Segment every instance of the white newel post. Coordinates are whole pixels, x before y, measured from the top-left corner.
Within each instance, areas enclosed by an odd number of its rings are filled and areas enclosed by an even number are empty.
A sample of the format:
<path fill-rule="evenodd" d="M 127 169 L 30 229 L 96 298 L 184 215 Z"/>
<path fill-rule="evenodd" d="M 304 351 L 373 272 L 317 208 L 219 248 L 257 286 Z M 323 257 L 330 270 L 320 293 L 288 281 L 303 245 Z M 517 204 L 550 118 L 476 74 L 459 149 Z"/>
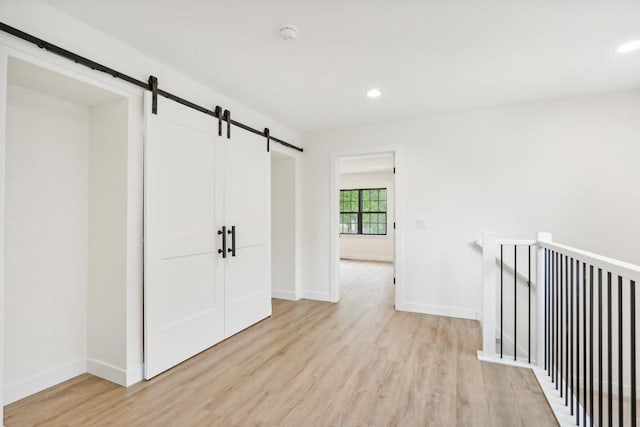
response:
<path fill-rule="evenodd" d="M 482 352 L 485 357 L 490 358 L 495 355 L 496 343 L 496 244 L 496 235 L 492 232 L 484 232 L 482 238 L 483 270 L 483 314 L 482 331 L 483 339 Z"/>
<path fill-rule="evenodd" d="M 536 258 L 537 266 L 536 274 L 537 294 L 537 314 L 536 312 L 537 325 L 536 329 L 537 333 L 537 363 L 539 367 L 544 367 L 544 346 L 545 334 L 544 325 L 545 319 L 544 315 L 546 282 L 545 277 L 545 265 L 544 248 L 541 248 L 538 244 Z M 548 232 L 539 232 L 537 236 L 537 242 L 552 242 L 552 234 Z"/>

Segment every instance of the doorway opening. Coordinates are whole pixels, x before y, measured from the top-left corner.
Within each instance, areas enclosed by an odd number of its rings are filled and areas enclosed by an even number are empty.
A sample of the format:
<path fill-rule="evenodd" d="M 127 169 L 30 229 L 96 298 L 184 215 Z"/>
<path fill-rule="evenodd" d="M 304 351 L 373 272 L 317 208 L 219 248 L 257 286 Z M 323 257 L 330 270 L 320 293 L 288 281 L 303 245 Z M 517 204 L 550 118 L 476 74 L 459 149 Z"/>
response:
<path fill-rule="evenodd" d="M 297 191 L 296 181 L 297 171 L 297 159 L 294 154 L 276 150 L 272 146 L 271 155 L 271 283 L 271 296 L 276 299 L 297 300 L 299 296 L 297 277 L 296 239 L 297 233 L 296 209 Z"/>
<path fill-rule="evenodd" d="M 333 192 L 335 199 L 332 213 L 335 223 L 335 232 L 332 244 L 332 299 L 337 302 L 342 297 L 364 298 L 372 293 L 382 293 L 385 300 L 398 301 L 398 259 L 398 212 L 399 204 L 397 175 L 397 165 L 400 149 L 395 148 L 376 151 L 365 151 L 345 153 L 333 153 Z"/>
<path fill-rule="evenodd" d="M 8 56 L 6 111 L 5 173 L 0 183 L 5 189 L 4 200 L 5 258 L 2 280 L 4 287 L 4 329 L 0 348 L 3 352 L 3 404 L 8 404 L 83 373 L 89 373 L 126 386 L 126 315 L 127 268 L 125 255 L 127 250 L 127 154 L 129 138 L 129 104 L 126 95 L 101 88 L 21 59 Z"/>

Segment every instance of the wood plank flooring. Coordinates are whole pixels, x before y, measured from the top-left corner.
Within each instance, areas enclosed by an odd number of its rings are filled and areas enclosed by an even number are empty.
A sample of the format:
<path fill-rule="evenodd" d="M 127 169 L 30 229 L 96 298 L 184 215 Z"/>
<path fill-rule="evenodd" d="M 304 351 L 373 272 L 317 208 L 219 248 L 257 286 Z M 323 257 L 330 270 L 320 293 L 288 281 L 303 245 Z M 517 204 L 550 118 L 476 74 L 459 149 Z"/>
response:
<path fill-rule="evenodd" d="M 5 407 L 6 427 L 42 425 L 194 426 L 198 425 L 255 426 L 540 426 L 557 425 L 533 375 L 529 371 L 478 362 L 475 353 L 481 343 L 479 323 L 472 321 L 393 311 L 392 264 L 343 260 L 341 267 L 341 302 L 337 304 L 304 300 L 297 302 L 274 300 L 272 317 L 196 356 L 153 380 L 124 388 L 88 375 L 83 375 Z"/>

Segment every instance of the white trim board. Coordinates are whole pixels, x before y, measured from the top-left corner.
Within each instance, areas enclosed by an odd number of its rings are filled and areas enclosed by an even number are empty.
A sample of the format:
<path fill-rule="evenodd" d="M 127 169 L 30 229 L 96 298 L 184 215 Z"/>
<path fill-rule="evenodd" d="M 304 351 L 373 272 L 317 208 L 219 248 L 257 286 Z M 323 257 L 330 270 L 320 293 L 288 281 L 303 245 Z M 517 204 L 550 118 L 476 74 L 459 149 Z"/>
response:
<path fill-rule="evenodd" d="M 277 299 L 279 299 L 295 301 L 299 299 L 296 293 L 296 292 L 289 291 L 283 290 L 272 289 L 271 292 L 271 297 Z"/>
<path fill-rule="evenodd" d="M 127 376 L 128 374 L 126 370 L 104 362 L 95 359 L 87 358 L 87 368 L 86 372 L 88 373 L 107 380 L 122 386 L 127 386 Z"/>
<path fill-rule="evenodd" d="M 423 304 L 407 302 L 402 302 L 400 303 L 396 303 L 396 310 L 447 317 L 451 317 L 472 320 L 481 320 L 482 314 L 474 309 L 459 307 L 445 306 L 429 304 Z"/>
<path fill-rule="evenodd" d="M 560 395 L 555 388 L 555 384 L 551 382 L 551 378 L 547 376 L 543 368 L 534 367 L 530 368 L 535 376 L 560 426 L 575 426 L 575 415 L 571 415 L 569 407 L 564 405 L 564 397 L 560 397 Z M 578 410 L 581 415 L 581 423 L 583 422 L 582 418 L 583 410 L 582 405 L 577 401 Z M 590 425 L 590 418 L 588 414 L 586 415 L 587 421 L 582 425 Z"/>
<path fill-rule="evenodd" d="M 333 301 L 331 294 L 326 292 L 310 291 L 302 291 L 300 297 L 301 299 L 305 299 L 321 301 L 330 302 L 338 302 L 334 300 Z"/>
<path fill-rule="evenodd" d="M 87 372 L 87 362 L 84 358 L 76 361 L 64 364 L 33 375 L 30 377 L 16 383 L 4 386 L 4 399 L 3 404 L 7 405 L 14 402 L 80 375 Z"/>

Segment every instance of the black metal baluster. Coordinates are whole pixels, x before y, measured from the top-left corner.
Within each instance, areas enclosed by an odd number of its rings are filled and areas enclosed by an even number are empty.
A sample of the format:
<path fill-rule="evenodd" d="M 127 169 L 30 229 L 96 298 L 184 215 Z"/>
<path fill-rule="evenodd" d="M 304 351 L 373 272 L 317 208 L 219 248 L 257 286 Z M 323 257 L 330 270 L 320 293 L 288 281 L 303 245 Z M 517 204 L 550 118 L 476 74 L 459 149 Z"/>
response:
<path fill-rule="evenodd" d="M 622 276 L 618 276 L 618 384 L 618 412 L 619 426 L 623 427 L 624 409 L 623 378 L 623 303 L 622 299 L 623 293 L 623 280 Z"/>
<path fill-rule="evenodd" d="M 503 246 L 501 243 L 500 248 L 500 305 L 500 358 L 504 357 L 503 356 L 503 299 Z"/>
<path fill-rule="evenodd" d="M 598 425 L 601 426 L 603 425 L 603 355 L 603 342 L 602 313 L 603 309 L 602 298 L 602 269 L 598 267 L 598 387 L 599 385 L 598 394 L 598 408 L 599 420 Z"/>
<path fill-rule="evenodd" d="M 528 363 L 531 364 L 531 246 L 528 246 L 528 283 L 527 281 L 528 287 Z M 539 360 L 537 363 L 539 364 Z"/>
<path fill-rule="evenodd" d="M 576 425 L 580 425 L 580 413 L 579 409 L 580 401 L 580 386 L 579 382 L 580 376 L 580 261 L 576 260 L 576 312 L 576 382 Z"/>
<path fill-rule="evenodd" d="M 555 255 L 553 251 L 551 251 L 550 256 L 550 270 L 549 274 L 551 287 L 550 288 L 550 323 L 549 327 L 550 331 L 550 355 L 549 353 L 550 373 L 552 382 L 555 382 L 554 365 L 555 345 L 555 338 L 554 334 L 555 328 L 555 312 L 554 301 L 555 303 L 554 294 L 555 290 L 554 283 L 554 274 L 555 262 L 554 264 Z"/>
<path fill-rule="evenodd" d="M 555 345 L 555 338 L 554 334 L 555 330 L 555 309 L 554 305 L 555 301 L 554 294 L 555 290 L 554 283 L 554 274 L 555 262 L 554 264 L 555 255 L 553 251 L 551 251 L 550 256 L 550 270 L 549 274 L 551 287 L 550 288 L 550 322 L 549 326 L 550 332 L 550 352 L 549 356 L 550 372 L 552 382 L 555 382 L 554 365 Z"/>
<path fill-rule="evenodd" d="M 513 333 L 514 339 L 514 353 L 513 357 L 515 362 L 517 359 L 517 245 L 514 245 L 514 335 Z"/>
<path fill-rule="evenodd" d="M 612 386 L 613 382 L 612 375 L 612 324 L 612 311 L 611 307 L 612 299 L 612 276 L 611 272 L 607 272 L 607 308 L 608 339 L 607 346 L 607 365 L 608 371 L 607 375 L 608 383 L 608 423 L 609 427 L 612 427 L 613 423 L 612 418 L 613 409 L 612 394 Z"/>
<path fill-rule="evenodd" d="M 559 381 L 560 397 L 563 398 L 563 370 L 567 367 L 564 367 L 564 360 L 563 356 L 564 344 L 564 335 L 563 331 L 564 327 L 564 319 L 563 313 L 564 309 L 563 302 L 563 260 L 564 256 L 560 253 L 559 262 L 560 263 L 559 268 L 560 273 L 558 286 L 559 288 Z"/>
<path fill-rule="evenodd" d="M 589 343 L 589 357 L 590 361 L 589 368 L 590 386 L 589 393 L 590 399 L 589 403 L 590 411 L 589 409 L 591 424 L 593 427 L 594 423 L 594 406 L 593 383 L 593 370 L 594 366 L 593 355 L 593 312 L 594 306 L 593 302 L 594 294 L 593 281 L 594 277 L 593 276 L 594 270 L 593 266 L 590 266 L 590 294 L 589 301 L 590 299 L 589 320 L 589 332 L 590 336 Z"/>
<path fill-rule="evenodd" d="M 569 342 L 568 338 L 569 334 L 569 309 L 568 277 L 569 279 L 568 271 L 569 269 L 568 256 L 565 255 L 563 260 L 564 270 L 564 285 L 563 289 L 564 293 L 564 334 L 562 338 L 564 345 L 564 386 L 565 406 L 568 406 L 569 374 L 570 374 L 569 367 Z"/>
<path fill-rule="evenodd" d="M 636 329 L 635 310 L 636 303 L 635 290 L 635 281 L 631 280 L 630 283 L 630 364 L 631 398 L 630 400 L 631 412 L 630 416 L 631 420 L 630 426 L 636 427 L 636 407 L 637 403 L 636 392 L 636 334 L 635 327 Z"/>
<path fill-rule="evenodd" d="M 587 348 L 587 307 L 586 303 L 587 299 L 586 272 L 586 263 L 582 263 L 583 271 L 583 396 L 583 422 L 586 426 L 586 418 L 588 401 L 587 394 Z"/>
<path fill-rule="evenodd" d="M 558 311 L 558 260 L 559 258 L 558 253 L 555 253 L 555 270 L 554 287 L 555 295 L 554 306 L 555 310 L 554 317 L 555 329 L 554 333 L 555 343 L 555 353 L 554 362 L 555 374 L 554 372 L 556 390 L 558 390 L 558 353 L 559 355 L 558 346 L 558 332 L 559 328 Z"/>
<path fill-rule="evenodd" d="M 573 307 L 574 303 L 573 294 L 574 276 L 573 261 L 573 257 L 570 260 L 570 270 L 569 293 L 570 306 L 569 325 L 569 339 L 570 347 L 569 345 L 570 355 L 569 357 L 570 365 L 569 371 L 570 375 L 570 414 L 573 415 L 574 413 L 574 408 L 573 404 L 574 398 L 574 355 L 573 351 L 574 347 L 574 342 Z"/>

